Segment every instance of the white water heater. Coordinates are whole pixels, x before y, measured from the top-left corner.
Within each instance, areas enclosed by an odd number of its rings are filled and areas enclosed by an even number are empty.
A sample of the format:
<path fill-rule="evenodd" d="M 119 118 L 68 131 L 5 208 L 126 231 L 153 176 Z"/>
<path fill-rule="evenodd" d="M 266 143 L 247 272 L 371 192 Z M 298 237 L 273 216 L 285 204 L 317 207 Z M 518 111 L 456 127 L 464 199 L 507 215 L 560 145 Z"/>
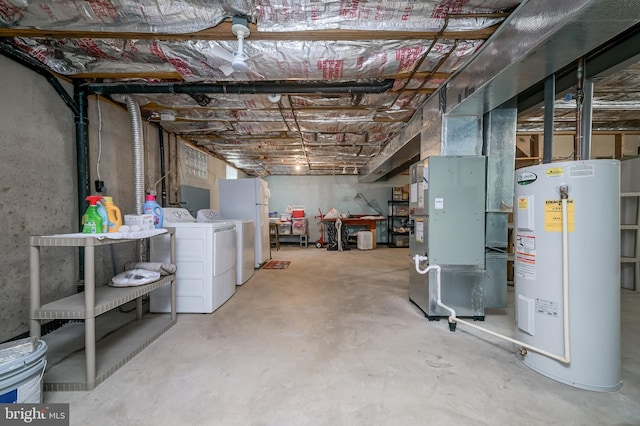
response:
<path fill-rule="evenodd" d="M 522 358 L 523 363 L 534 370 L 557 381 L 583 389 L 605 392 L 618 390 L 621 386 L 620 324 L 619 211 L 619 183 L 620 165 L 617 160 L 590 160 L 539 165 L 516 170 L 514 222 L 514 277 L 516 316 L 515 338 L 523 342 L 561 357 L 565 356 L 565 305 L 568 312 L 568 337 L 570 362 L 565 363 L 529 350 Z M 563 222 L 560 190 L 563 186 L 568 189 L 566 208 L 567 252 L 563 257 Z M 566 304 L 563 297 L 564 281 L 568 282 L 568 296 Z M 568 280 L 563 278 L 563 264 L 568 269 Z"/>

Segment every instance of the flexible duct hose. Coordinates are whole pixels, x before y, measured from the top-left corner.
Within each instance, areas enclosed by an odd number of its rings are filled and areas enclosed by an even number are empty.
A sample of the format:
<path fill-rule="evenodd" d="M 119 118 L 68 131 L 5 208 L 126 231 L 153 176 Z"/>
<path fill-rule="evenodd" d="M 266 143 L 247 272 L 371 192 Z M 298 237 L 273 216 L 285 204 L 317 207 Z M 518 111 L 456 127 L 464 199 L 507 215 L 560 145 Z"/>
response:
<path fill-rule="evenodd" d="M 144 155 L 142 123 L 141 115 L 139 105 L 131 96 L 125 96 L 126 103 L 130 116 L 130 121 L 133 140 L 133 161 L 134 169 L 135 211 L 136 214 L 142 214 L 145 197 L 144 178 Z"/>
<path fill-rule="evenodd" d="M 134 185 L 135 213 L 139 215 L 143 213 L 143 207 L 145 200 L 144 175 L 144 150 L 142 124 L 141 114 L 139 105 L 131 96 L 127 95 L 125 99 L 128 111 L 130 115 L 130 121 L 133 140 L 133 155 L 134 177 Z M 139 245 L 139 261 L 146 261 L 146 246 L 143 239 Z"/>

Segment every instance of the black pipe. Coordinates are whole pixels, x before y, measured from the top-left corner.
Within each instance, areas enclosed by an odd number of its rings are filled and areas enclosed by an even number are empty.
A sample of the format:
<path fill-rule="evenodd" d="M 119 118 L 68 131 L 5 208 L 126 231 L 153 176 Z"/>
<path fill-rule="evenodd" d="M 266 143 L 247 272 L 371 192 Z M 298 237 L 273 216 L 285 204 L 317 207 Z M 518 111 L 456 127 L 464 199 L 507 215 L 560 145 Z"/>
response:
<path fill-rule="evenodd" d="M 544 88 L 544 121 L 542 161 L 545 164 L 551 163 L 553 158 L 553 147 L 554 125 L 554 107 L 555 109 L 556 77 L 554 73 L 546 78 Z"/>
<path fill-rule="evenodd" d="M 46 68 L 34 59 L 26 55 L 11 45 L 0 43 L 0 53 L 27 68 L 46 78 L 50 84 L 75 115 L 79 114 L 79 110 L 72 98 L 62 86 L 56 77 Z"/>
<path fill-rule="evenodd" d="M 166 207 L 167 196 L 166 189 L 165 159 L 164 144 L 164 132 L 163 128 L 159 126 L 159 140 L 160 162 L 161 189 L 161 206 Z"/>
<path fill-rule="evenodd" d="M 206 93 L 213 94 L 282 94 L 333 93 L 382 93 L 392 88 L 394 83 L 393 79 L 388 79 L 373 83 L 320 83 L 316 82 L 300 83 L 263 82 L 235 84 L 163 83 L 89 83 L 85 86 L 91 94 L 118 94 L 171 93 L 194 94 Z"/>
<path fill-rule="evenodd" d="M 75 126 L 76 130 L 76 146 L 77 166 L 78 204 L 79 224 L 81 223 L 83 214 L 86 207 L 86 198 L 90 193 L 90 182 L 88 164 L 88 95 L 87 90 L 74 83 L 74 101 L 77 106 L 78 113 L 74 115 Z M 78 291 L 82 291 L 84 287 L 84 250 L 80 246 L 79 255 L 79 276 Z"/>

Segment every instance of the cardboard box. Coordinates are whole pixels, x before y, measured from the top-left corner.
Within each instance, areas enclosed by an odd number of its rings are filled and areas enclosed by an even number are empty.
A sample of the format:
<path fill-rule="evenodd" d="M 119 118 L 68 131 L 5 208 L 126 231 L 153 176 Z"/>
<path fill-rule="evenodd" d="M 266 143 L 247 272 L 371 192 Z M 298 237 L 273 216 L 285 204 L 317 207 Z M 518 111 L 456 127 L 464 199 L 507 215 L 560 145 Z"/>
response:
<path fill-rule="evenodd" d="M 402 201 L 403 199 L 403 188 L 401 187 L 393 187 L 392 200 L 395 201 Z"/>
<path fill-rule="evenodd" d="M 154 220 L 154 216 L 150 214 L 146 214 L 138 215 L 128 214 L 130 215 L 124 215 L 124 224 L 128 226 L 140 226 L 142 230 L 153 230 L 155 227 Z"/>
<path fill-rule="evenodd" d="M 392 213 L 393 216 L 408 216 L 409 214 L 409 207 L 407 206 L 393 206 Z"/>

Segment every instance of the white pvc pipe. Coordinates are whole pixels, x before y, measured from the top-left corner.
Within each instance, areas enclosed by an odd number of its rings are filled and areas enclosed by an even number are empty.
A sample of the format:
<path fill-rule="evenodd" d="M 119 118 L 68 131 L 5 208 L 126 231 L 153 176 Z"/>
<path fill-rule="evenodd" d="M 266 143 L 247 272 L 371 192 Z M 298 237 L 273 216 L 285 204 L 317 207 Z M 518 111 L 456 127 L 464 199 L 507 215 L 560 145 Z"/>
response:
<path fill-rule="evenodd" d="M 570 363 L 570 350 L 569 327 L 569 275 L 568 252 L 568 230 L 569 226 L 568 221 L 568 208 L 567 204 L 568 196 L 568 188 L 565 184 L 560 187 L 561 197 L 562 223 L 562 258 L 563 280 L 563 321 L 564 353 L 564 357 L 561 362 L 566 363 Z"/>
<path fill-rule="evenodd" d="M 450 312 L 451 316 L 455 317 L 455 310 L 442 303 L 441 296 L 441 267 L 438 265 L 430 265 L 424 269 L 420 269 L 419 262 L 428 260 L 428 257 L 424 256 L 416 255 L 414 257 L 416 271 L 420 274 L 427 274 L 432 270 L 436 270 L 436 285 L 437 289 L 436 296 L 436 301 L 437 305 L 441 307 Z"/>
<path fill-rule="evenodd" d="M 438 265 L 430 265 L 424 269 L 420 269 L 419 263 L 429 258 L 415 254 L 414 258 L 416 271 L 420 274 L 426 274 L 432 270 L 436 270 L 436 301 L 437 305 L 450 312 L 448 319 L 451 331 L 455 331 L 455 325 L 458 321 L 466 325 L 515 344 L 550 358 L 566 364 L 570 363 L 568 340 L 568 278 L 568 272 L 565 272 L 567 264 L 563 265 L 563 288 L 565 296 L 565 356 L 560 356 L 526 343 L 498 333 L 476 325 L 468 321 L 457 318 L 456 314 L 454 309 L 444 304 L 441 299 L 441 267 Z M 566 200 L 564 200 L 563 211 L 563 235 L 566 233 Z M 566 241 L 563 236 L 563 263 L 568 258 Z M 452 329 L 451 324 L 454 324 Z"/>

